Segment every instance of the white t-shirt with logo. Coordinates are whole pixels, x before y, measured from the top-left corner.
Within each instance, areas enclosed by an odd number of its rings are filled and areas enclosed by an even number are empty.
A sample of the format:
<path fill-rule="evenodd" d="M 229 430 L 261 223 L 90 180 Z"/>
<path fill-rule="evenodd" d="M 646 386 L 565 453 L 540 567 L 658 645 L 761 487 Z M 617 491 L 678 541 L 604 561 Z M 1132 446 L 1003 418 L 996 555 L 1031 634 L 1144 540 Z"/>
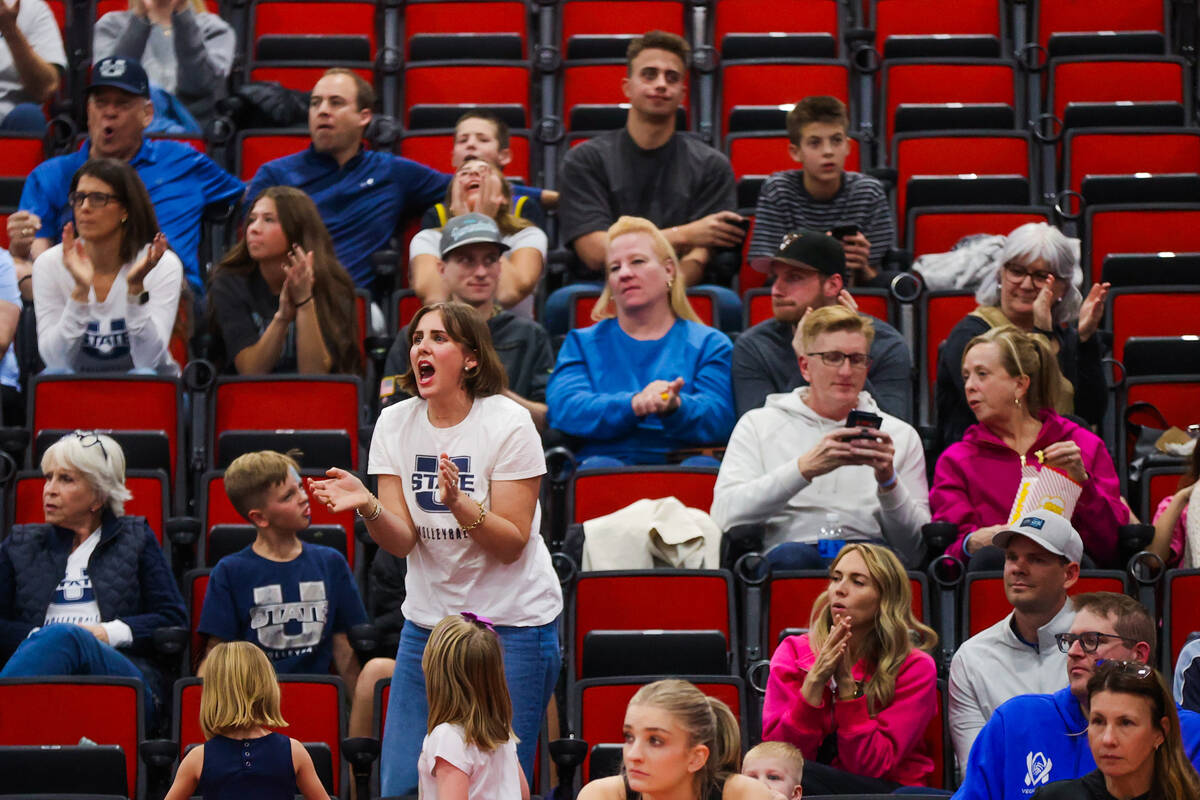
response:
<path fill-rule="evenodd" d="M 374 429 L 368 468 L 370 474 L 396 475 L 402 479 L 405 500 L 417 533 L 416 545 L 409 554 L 403 615 L 416 624 L 430 629 L 447 615 L 470 611 L 489 617 L 496 625 L 537 626 L 551 622 L 562 612 L 562 594 L 548 551 L 540 535 L 540 504 L 535 508 L 529 539 L 519 559 L 507 565 L 485 551 L 438 500 L 438 460 L 446 452 L 459 468 L 460 490 L 490 509 L 490 481 L 514 481 L 542 475 L 547 471 L 541 442 L 527 409 L 501 395 L 475 399 L 465 419 L 457 425 L 437 429 L 427 419 L 427 402 L 416 396 L 383 410 Z"/>
<path fill-rule="evenodd" d="M 62 624 L 85 625 L 100 625 L 105 629 L 111 646 L 120 647 L 129 644 L 132 640 L 131 630 L 127 624 L 118 620 L 103 622 L 87 567 L 91 557 L 100 540 L 101 530 L 97 529 L 69 554 L 63 576 L 56 588 L 53 598 L 47 607 L 43 625 Z"/>

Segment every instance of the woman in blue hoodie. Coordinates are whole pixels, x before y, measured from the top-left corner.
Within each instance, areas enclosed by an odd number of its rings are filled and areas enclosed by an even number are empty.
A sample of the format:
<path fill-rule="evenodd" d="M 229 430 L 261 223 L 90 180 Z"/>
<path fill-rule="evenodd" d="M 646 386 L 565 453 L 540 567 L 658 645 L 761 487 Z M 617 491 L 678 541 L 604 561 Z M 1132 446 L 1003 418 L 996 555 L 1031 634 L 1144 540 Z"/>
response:
<path fill-rule="evenodd" d="M 705 445 L 724 445 L 735 421 L 730 378 L 732 346 L 726 335 L 701 323 L 688 302 L 683 280 L 676 277 L 678 260 L 672 246 L 650 221 L 625 215 L 608 230 L 607 282 L 592 314 L 595 326 L 569 331 L 547 389 L 548 426 L 584 440 L 578 452 L 586 467 L 665 463 L 672 452 Z"/>

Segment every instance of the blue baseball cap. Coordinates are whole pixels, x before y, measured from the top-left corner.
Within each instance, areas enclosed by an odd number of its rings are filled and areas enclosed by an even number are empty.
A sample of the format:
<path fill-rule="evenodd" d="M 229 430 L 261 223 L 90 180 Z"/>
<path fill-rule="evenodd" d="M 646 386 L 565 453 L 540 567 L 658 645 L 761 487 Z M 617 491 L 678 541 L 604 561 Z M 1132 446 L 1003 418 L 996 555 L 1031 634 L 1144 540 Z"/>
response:
<path fill-rule="evenodd" d="M 139 61 L 128 57 L 115 56 L 102 59 L 93 65 L 90 82 L 86 91 L 101 87 L 110 86 L 138 96 L 150 98 L 150 89 L 147 74 Z"/>

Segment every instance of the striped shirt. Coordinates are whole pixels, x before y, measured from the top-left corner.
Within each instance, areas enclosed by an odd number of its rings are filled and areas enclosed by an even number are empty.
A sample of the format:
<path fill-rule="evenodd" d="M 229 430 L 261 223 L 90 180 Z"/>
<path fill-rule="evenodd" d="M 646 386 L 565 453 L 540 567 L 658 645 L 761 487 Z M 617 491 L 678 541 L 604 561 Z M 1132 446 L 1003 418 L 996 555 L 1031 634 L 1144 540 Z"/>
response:
<path fill-rule="evenodd" d="M 785 235 L 804 229 L 825 232 L 840 224 L 856 224 L 871 244 L 870 265 L 877 268 L 881 265 L 885 252 L 896 245 L 895 222 L 883 185 L 875 178 L 856 172 L 844 171 L 842 185 L 831 200 L 817 200 L 806 191 L 803 180 L 804 170 L 797 169 L 773 173 L 764 183 L 757 204 L 755 224 L 749 254 L 751 258 L 774 255 Z"/>

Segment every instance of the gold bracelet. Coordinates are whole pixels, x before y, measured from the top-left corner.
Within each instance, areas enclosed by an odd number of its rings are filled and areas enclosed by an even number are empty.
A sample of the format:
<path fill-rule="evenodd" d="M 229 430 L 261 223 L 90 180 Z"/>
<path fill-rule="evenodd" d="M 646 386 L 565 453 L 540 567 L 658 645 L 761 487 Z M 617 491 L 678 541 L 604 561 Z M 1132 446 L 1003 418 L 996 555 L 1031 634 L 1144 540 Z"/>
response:
<path fill-rule="evenodd" d="M 374 495 L 370 495 L 371 501 L 375 504 L 369 515 L 363 515 L 356 506 L 355 510 L 355 514 L 366 522 L 374 521 L 376 519 L 382 514 L 383 508 L 382 504 Z"/>
<path fill-rule="evenodd" d="M 481 502 L 476 500 L 476 502 L 479 508 L 479 516 L 472 524 L 461 527 L 463 531 L 470 531 L 482 524 L 487 514 L 487 510 Z"/>

